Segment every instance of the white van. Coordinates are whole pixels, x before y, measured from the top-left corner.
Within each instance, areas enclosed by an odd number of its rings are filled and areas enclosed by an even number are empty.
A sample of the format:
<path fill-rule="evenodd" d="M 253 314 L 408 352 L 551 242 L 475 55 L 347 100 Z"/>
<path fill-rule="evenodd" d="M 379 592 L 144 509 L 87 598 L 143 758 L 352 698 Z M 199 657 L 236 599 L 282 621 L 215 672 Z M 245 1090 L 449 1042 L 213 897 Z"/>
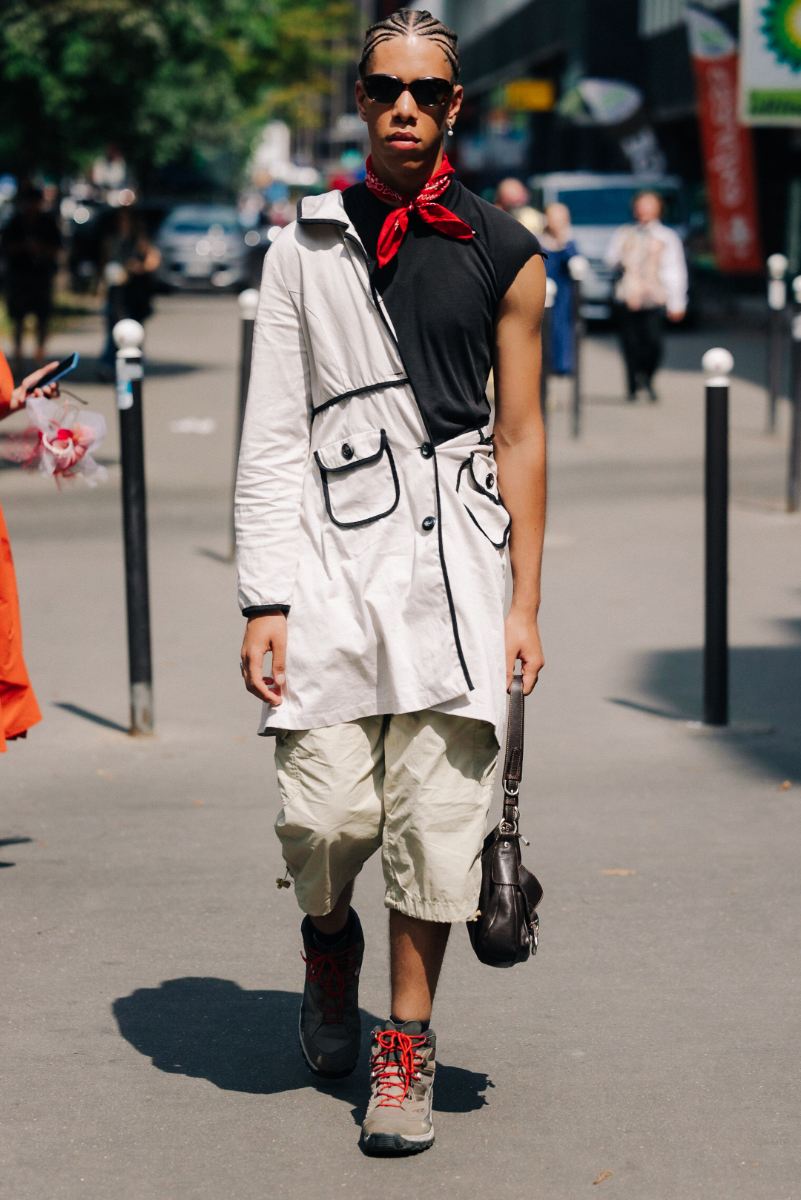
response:
<path fill-rule="evenodd" d="M 684 242 L 689 232 L 680 176 L 670 175 L 643 175 L 588 172 L 555 172 L 531 177 L 528 182 L 532 196 L 531 203 L 542 211 L 549 203 L 562 202 L 570 209 L 575 242 L 579 251 L 589 260 L 591 268 L 582 283 L 582 315 L 587 319 L 607 319 L 611 314 L 611 304 L 615 275 L 603 262 L 604 253 L 615 229 L 633 220 L 631 205 L 635 196 L 644 189 L 653 189 L 664 198 L 663 220 L 675 230 Z"/>

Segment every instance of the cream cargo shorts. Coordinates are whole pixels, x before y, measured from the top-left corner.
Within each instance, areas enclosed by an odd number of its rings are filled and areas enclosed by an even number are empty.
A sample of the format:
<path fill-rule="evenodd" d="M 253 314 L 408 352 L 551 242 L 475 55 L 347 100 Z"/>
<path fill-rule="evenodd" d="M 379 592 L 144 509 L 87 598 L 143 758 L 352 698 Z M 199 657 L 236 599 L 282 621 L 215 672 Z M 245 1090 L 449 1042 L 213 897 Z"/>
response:
<path fill-rule="evenodd" d="M 480 886 L 480 857 L 498 754 L 494 727 L 487 722 L 429 710 L 397 715 L 377 715 L 319 729 L 281 731 L 276 738 L 275 755 L 282 806 L 275 826 L 301 909 L 314 916 L 326 915 L 369 857 L 381 847 L 386 906 L 414 918 L 442 922 L 463 922 L 475 916 Z"/>

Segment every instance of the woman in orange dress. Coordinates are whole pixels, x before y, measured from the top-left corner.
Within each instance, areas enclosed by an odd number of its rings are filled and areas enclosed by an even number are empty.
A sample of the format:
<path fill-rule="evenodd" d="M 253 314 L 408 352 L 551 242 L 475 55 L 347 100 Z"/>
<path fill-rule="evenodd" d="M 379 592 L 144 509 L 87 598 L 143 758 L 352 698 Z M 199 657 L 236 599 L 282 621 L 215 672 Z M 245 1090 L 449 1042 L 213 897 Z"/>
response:
<path fill-rule="evenodd" d="M 2 511 L 0 506 L 0 754 L 6 750 L 6 741 L 26 736 L 29 728 L 41 720 L 41 714 L 23 660 L 21 627 L 16 583 L 8 535 Z M 26 395 L 46 372 L 56 364 L 52 363 L 29 376 L 15 390 L 11 372 L 4 355 L 0 351 L 0 421 L 24 404 Z M 44 394 L 53 395 L 58 389 L 53 385 L 44 389 Z"/>

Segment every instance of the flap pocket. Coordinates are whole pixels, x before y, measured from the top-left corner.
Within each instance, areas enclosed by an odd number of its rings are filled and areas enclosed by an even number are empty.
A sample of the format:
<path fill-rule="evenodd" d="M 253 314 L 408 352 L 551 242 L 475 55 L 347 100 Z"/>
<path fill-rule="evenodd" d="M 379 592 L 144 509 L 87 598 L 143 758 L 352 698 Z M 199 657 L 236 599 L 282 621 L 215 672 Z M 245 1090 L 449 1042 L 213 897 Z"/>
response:
<path fill-rule="evenodd" d="M 475 451 L 460 466 L 456 489 L 473 521 L 496 549 L 500 550 L 505 547 L 511 526 L 511 518 L 503 504 L 498 491 L 497 470 L 494 460 L 487 451 Z"/>
<path fill-rule="evenodd" d="M 314 456 L 321 474 L 326 509 L 333 523 L 341 528 L 353 528 L 369 524 L 391 514 L 398 505 L 400 493 L 398 475 L 385 429 L 365 431 L 347 436 L 316 451 Z"/>

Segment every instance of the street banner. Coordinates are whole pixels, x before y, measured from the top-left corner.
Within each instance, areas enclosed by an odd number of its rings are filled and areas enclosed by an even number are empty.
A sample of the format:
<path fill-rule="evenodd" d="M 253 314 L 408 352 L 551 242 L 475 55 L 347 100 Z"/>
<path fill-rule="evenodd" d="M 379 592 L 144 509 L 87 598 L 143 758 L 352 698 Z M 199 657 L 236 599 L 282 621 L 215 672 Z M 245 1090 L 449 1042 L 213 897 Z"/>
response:
<path fill-rule="evenodd" d="M 738 113 L 738 44 L 726 25 L 707 11 L 696 7 L 687 7 L 687 27 L 695 80 L 697 108 L 707 189 L 713 248 L 717 270 L 726 273 L 755 273 L 764 270 L 757 214 L 756 186 L 751 132 L 740 123 Z"/>
<path fill-rule="evenodd" d="M 629 161 L 631 172 L 638 174 L 665 174 L 666 161 L 653 129 L 648 121 L 642 91 L 630 83 L 616 80 L 588 77 L 579 80 L 575 87 L 566 92 L 556 107 L 559 113 L 580 125 L 599 125 L 607 129 Z"/>
<path fill-rule="evenodd" d="M 801 125 L 801 0 L 741 0 L 740 22 L 742 53 L 740 92 L 741 119 L 744 123 L 762 126 Z"/>

